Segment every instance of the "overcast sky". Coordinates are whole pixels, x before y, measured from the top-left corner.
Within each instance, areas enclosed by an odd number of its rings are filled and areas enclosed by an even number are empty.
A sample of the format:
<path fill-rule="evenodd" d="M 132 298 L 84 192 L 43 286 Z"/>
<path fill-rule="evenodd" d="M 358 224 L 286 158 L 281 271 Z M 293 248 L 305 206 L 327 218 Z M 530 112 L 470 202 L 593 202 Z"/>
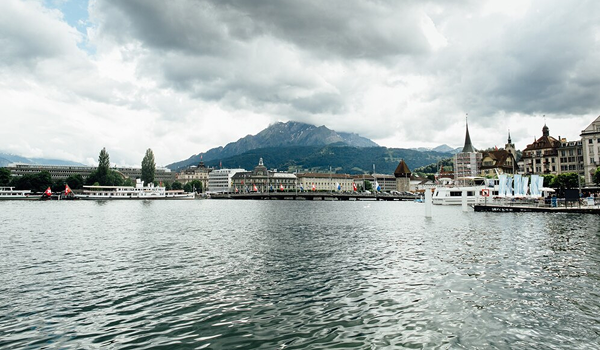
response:
<path fill-rule="evenodd" d="M 540 136 L 545 122 L 552 136 L 574 140 L 600 113 L 600 1 L 544 0 L 454 1 L 248 0 L 96 0 L 84 1 L 56 0 L 36 1 L 2 0 L 0 4 L 0 151 L 31 157 L 57 158 L 91 164 L 96 163 L 100 149 L 105 146 L 114 164 L 139 166 L 147 148 L 152 148 L 158 165 L 165 165 L 258 132 L 277 121 L 299 121 L 360 134 L 386 147 L 433 147 L 444 143 L 454 147 L 462 146 L 466 113 L 473 144 L 477 149 L 504 145 L 509 129 L 519 150 Z"/>

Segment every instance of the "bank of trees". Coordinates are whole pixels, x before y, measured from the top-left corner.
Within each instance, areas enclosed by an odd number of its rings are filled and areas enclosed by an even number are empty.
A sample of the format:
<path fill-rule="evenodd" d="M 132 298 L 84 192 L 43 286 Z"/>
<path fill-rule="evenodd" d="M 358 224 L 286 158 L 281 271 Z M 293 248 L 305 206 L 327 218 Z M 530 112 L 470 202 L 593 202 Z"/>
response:
<path fill-rule="evenodd" d="M 98 159 L 98 167 L 86 178 L 79 174 L 69 176 L 67 179 L 59 179 L 53 182 L 49 172 L 45 171 L 35 174 L 26 174 L 22 176 L 12 178 L 9 168 L 0 168 L 0 186 L 9 186 L 21 190 L 31 190 L 34 192 L 44 192 L 49 186 L 55 192 L 59 192 L 65 189 L 65 185 L 69 185 L 72 190 L 82 189 L 84 185 L 117 186 L 133 186 L 135 181 L 129 178 L 125 179 L 123 175 L 110 167 L 110 156 L 104 147 L 100 152 Z M 158 185 L 154 180 L 155 170 L 154 156 L 151 149 L 148 149 L 142 163 L 142 179 L 147 183 L 154 183 Z"/>

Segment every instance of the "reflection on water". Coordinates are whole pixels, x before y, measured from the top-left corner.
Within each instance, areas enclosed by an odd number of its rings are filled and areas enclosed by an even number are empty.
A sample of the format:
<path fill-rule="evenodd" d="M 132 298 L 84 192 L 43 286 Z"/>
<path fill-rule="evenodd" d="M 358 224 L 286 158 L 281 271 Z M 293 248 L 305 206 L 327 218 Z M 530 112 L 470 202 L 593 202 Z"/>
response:
<path fill-rule="evenodd" d="M 226 349 L 235 348 L 376 348 L 395 347 L 422 348 L 598 348 L 600 303 L 600 219 L 596 216 L 523 213 L 463 213 L 460 208 L 435 207 L 432 220 L 424 218 L 424 205 L 407 202 L 208 201 L 70 202 L 0 202 L 0 282 L 0 347 L 27 347 L 88 348 L 93 347 L 132 348 L 169 347 Z"/>

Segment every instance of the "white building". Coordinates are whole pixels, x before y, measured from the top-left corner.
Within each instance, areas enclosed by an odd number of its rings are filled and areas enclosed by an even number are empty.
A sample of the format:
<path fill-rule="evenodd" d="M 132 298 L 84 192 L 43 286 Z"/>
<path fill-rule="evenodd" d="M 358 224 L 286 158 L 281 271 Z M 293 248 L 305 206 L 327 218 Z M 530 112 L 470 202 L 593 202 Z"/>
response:
<path fill-rule="evenodd" d="M 209 173 L 208 180 L 208 192 L 217 193 L 225 193 L 232 192 L 232 178 L 236 173 L 241 172 L 245 172 L 245 169 L 217 169 Z"/>
<path fill-rule="evenodd" d="M 466 125 L 466 130 L 465 143 L 463 148 L 461 152 L 456 154 L 454 158 L 454 175 L 456 180 L 463 177 L 468 177 L 479 176 L 479 168 L 481 164 L 482 154 L 476 151 L 471 142 L 470 136 L 469 134 L 468 125 Z"/>
<path fill-rule="evenodd" d="M 598 167 L 600 166 L 600 115 L 585 129 L 581 133 L 581 138 L 583 154 L 583 162 L 586 186 L 594 186 L 593 175 Z"/>
<path fill-rule="evenodd" d="M 297 174 L 299 185 L 299 189 L 306 191 L 310 191 L 314 189 L 316 191 L 338 191 L 337 185 L 340 188 L 339 191 L 353 191 L 354 180 L 350 175 L 344 174 L 313 173 L 303 173 L 301 174 Z"/>

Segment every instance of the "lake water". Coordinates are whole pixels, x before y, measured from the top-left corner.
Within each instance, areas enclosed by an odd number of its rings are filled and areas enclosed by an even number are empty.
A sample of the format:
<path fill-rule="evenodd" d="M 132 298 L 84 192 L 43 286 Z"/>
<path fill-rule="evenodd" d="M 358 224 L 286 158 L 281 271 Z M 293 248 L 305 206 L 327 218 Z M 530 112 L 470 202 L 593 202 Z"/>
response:
<path fill-rule="evenodd" d="M 200 201 L 119 201 L 0 202 L 0 348 L 93 348 L 320 349 L 343 348 L 370 349 L 396 348 L 539 349 L 600 349 L 600 217 L 592 215 L 517 213 L 463 213 L 460 207 L 433 207 L 433 219 L 424 218 L 424 205 L 410 202 Z"/>

